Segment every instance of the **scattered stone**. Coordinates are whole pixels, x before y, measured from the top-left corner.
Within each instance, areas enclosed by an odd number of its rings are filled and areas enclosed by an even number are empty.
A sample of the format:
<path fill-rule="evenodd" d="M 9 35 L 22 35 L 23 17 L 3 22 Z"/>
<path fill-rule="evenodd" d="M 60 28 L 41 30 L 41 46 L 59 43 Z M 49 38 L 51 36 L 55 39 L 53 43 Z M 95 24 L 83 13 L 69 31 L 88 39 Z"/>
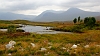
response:
<path fill-rule="evenodd" d="M 49 48 L 53 47 L 51 46 L 47 47 Z"/>
<path fill-rule="evenodd" d="M 68 48 L 67 52 L 71 51 L 69 50 Z"/>
<path fill-rule="evenodd" d="M 16 43 L 16 42 L 11 40 L 9 43 L 10 44 L 15 45 Z"/>
<path fill-rule="evenodd" d="M 8 56 L 11 56 L 13 54 L 9 53 Z"/>
<path fill-rule="evenodd" d="M 77 48 L 77 45 L 74 44 L 71 48 Z"/>
<path fill-rule="evenodd" d="M 88 48 L 89 48 L 89 45 L 87 45 L 83 47 Z"/>
<path fill-rule="evenodd" d="M 76 44 L 79 46 L 81 44 Z"/>
<path fill-rule="evenodd" d="M 67 48 L 63 47 L 61 48 L 65 50 Z"/>
<path fill-rule="evenodd" d="M 46 51 L 48 49 L 44 48 L 41 48 L 41 51 Z"/>
<path fill-rule="evenodd" d="M 97 56 L 99 53 L 96 53 Z"/>
<path fill-rule="evenodd" d="M 13 46 L 17 43 L 16 42 L 11 40 L 9 43 L 10 44 L 5 45 L 7 49 L 11 49 L 13 47 L 15 47 Z"/>
<path fill-rule="evenodd" d="M 33 43 L 29 43 L 34 47 L 37 46 Z"/>
<path fill-rule="evenodd" d="M 48 45 L 52 45 L 53 44 L 49 42 Z"/>
<path fill-rule="evenodd" d="M 12 44 L 9 44 L 5 45 L 7 49 L 10 49 L 14 46 Z"/>
<path fill-rule="evenodd" d="M 100 45 L 96 45 L 96 47 L 100 47 Z"/>

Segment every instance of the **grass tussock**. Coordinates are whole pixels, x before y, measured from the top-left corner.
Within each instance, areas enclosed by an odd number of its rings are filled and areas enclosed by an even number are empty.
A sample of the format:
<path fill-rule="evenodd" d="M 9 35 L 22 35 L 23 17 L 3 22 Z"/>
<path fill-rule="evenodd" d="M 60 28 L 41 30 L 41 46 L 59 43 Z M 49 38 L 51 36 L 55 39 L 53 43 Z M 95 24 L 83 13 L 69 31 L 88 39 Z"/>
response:
<path fill-rule="evenodd" d="M 100 55 L 100 49 L 99 44 L 100 46 L 99 42 L 100 44 L 100 32 L 99 30 L 93 31 L 95 30 L 91 30 L 89 31 L 85 32 L 87 33 L 80 33 L 82 34 L 77 33 L 69 34 L 39 34 L 31 33 L 31 34 L 25 33 L 14 33 L 10 35 L 17 34 L 19 35 L 16 35 L 16 37 L 9 36 L 9 34 L 5 36 L 1 35 L 0 36 L 0 55 L 2 55 L 6 56 L 10 53 L 15 56 L 19 56 L 17 55 L 21 56 L 25 55 L 28 56 L 30 55 L 43 56 L 47 55 L 52 56 L 56 56 L 60 55 L 67 56 L 65 55 L 70 56 L 74 56 L 72 55 L 81 56 L 79 55 L 84 56 L 93 55 L 95 56 Z M 5 45 L 11 40 L 12 40 L 16 41 L 16 45 L 11 49 L 9 50 L 5 48 Z M 79 44 L 77 48 L 73 49 L 71 48 L 73 44 Z M 37 46 L 33 47 L 31 47 L 33 46 L 29 43 L 33 43 Z M 41 48 L 45 48 L 48 50 L 42 51 L 41 51 Z M 88 48 L 83 47 L 86 45 L 90 45 L 89 46 Z M 27 37 L 26 34 L 28 34 Z M 24 36 L 23 34 L 24 34 L 25 34 Z"/>
<path fill-rule="evenodd" d="M 67 33 L 51 34 L 40 34 L 25 32 L 11 32 L 13 33 L 4 32 L 0 31 L 0 56 L 6 56 L 10 55 L 15 56 L 100 56 L 100 32 L 99 28 L 98 30 L 94 29 L 97 27 L 93 27 L 91 31 L 89 28 L 82 25 L 76 25 L 78 24 L 74 25 L 74 24 L 70 22 L 71 23 L 63 22 L 64 23 L 60 22 L 55 22 L 51 23 L 50 21 L 47 25 L 47 21 L 46 23 L 40 22 L 41 25 L 46 26 L 52 26 L 56 28 L 57 28 L 57 30 L 69 31 L 69 30 L 74 32 L 78 31 L 78 33 L 66 34 Z M 14 23 L 25 23 L 27 22 L 27 24 L 35 25 L 39 25 L 39 23 L 35 22 L 24 21 L 20 21 L 19 20 L 15 21 L 11 21 Z M 11 49 L 7 49 L 5 45 L 6 45 L 12 40 L 16 42 L 16 44 Z M 77 48 L 70 48 L 74 45 L 77 45 Z M 34 43 L 35 46 L 34 47 L 29 43 Z M 83 33 L 79 32 L 81 31 L 85 33 Z"/>

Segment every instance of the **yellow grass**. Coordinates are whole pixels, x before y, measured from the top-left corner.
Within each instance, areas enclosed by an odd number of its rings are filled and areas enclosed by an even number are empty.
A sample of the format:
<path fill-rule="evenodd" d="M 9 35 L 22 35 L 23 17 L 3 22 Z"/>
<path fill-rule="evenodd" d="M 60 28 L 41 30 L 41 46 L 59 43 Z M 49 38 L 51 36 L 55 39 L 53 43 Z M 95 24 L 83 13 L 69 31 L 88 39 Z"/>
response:
<path fill-rule="evenodd" d="M 21 35 L 23 36 L 12 37 L 8 36 L 11 34 L 7 33 L 7 35 L 2 32 L 1 34 L 0 32 L 0 56 L 8 56 L 8 53 L 12 51 L 12 56 L 27 56 L 31 55 L 36 56 L 46 56 L 44 55 L 51 56 L 76 56 L 74 55 L 81 56 L 100 56 L 100 48 L 99 46 L 97 47 L 96 45 L 100 45 L 100 30 L 88 30 L 83 33 L 77 33 L 67 34 L 65 33 L 61 34 L 63 33 L 55 34 L 38 34 L 32 33 L 29 35 L 25 36 Z M 52 26 L 61 27 L 69 27 L 73 26 L 73 23 L 69 23 L 65 22 L 64 24 L 56 22 L 57 23 L 47 23 L 49 24 L 43 23 L 45 25 L 49 25 L 56 24 Z M 15 47 L 9 50 L 5 48 L 5 45 L 9 43 L 10 40 L 14 40 L 16 43 Z M 74 48 L 70 48 L 74 45 L 72 44 L 77 44 L 75 45 L 79 44 L 77 48 L 73 49 Z M 42 47 L 48 49 L 45 51 L 41 51 L 41 49 Z M 35 47 L 31 47 L 33 46 L 29 43 L 33 43 L 37 46 Z M 89 48 L 86 48 L 83 46 L 88 45 L 89 45 Z M 62 49 L 62 47 L 64 47 L 67 49 Z M 13 51 L 13 50 L 17 50 L 18 51 Z M 51 46 L 51 48 L 47 48 L 49 47 Z M 34 23 L 30 23 L 33 24 L 34 26 Z M 17 33 L 20 34 L 22 33 Z M 52 44 L 47 44 L 50 43 Z"/>

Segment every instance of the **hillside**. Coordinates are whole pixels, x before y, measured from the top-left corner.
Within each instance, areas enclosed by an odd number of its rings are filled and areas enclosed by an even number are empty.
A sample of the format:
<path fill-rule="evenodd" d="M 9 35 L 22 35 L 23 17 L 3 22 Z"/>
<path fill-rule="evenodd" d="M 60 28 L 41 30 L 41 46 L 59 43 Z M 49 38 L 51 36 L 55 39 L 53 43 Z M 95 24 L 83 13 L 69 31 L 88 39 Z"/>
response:
<path fill-rule="evenodd" d="M 0 20 L 11 20 L 20 19 L 27 20 L 31 20 L 35 18 L 37 16 L 32 15 L 28 15 L 18 14 L 7 12 L 0 12 Z"/>
<path fill-rule="evenodd" d="M 82 18 L 80 19 L 82 19 L 89 16 L 96 16 L 100 15 L 100 12 L 94 12 L 84 11 L 80 9 L 76 8 L 71 8 L 66 11 L 59 13 L 50 12 L 49 10 L 49 12 L 47 11 L 42 13 L 36 17 L 34 21 L 40 21 L 44 22 L 53 21 L 70 21 L 79 16 Z"/>

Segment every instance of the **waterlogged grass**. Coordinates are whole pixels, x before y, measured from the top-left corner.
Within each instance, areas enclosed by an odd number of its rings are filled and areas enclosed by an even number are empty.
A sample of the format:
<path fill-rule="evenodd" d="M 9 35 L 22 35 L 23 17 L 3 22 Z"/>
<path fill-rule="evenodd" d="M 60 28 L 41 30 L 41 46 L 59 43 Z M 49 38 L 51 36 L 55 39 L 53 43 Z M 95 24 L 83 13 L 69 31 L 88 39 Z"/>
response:
<path fill-rule="evenodd" d="M 72 27 L 75 26 L 72 22 L 67 22 L 69 23 L 65 22 L 31 22 L 24 20 L 26 21 L 20 20 L 16 20 L 14 21 L 10 21 L 10 23 L 26 24 L 26 23 L 32 25 L 37 25 L 48 26 L 52 26 L 56 28 L 58 29 L 56 30 L 61 30 L 66 31 L 70 30 L 71 31 L 75 30 L 76 31 L 82 28 L 83 29 L 79 31 L 83 31 L 84 33 L 77 33 L 67 34 L 65 33 L 61 34 L 63 33 L 55 34 L 38 34 L 34 33 L 22 32 L 16 32 L 12 33 L 2 32 L 0 30 L 0 56 L 8 56 L 10 54 L 13 56 L 100 56 L 100 32 L 99 27 L 95 28 L 99 30 L 89 30 L 86 28 L 84 32 L 84 28 L 84 26 L 80 25 L 82 26 L 77 26 L 74 28 Z M 16 43 L 13 48 L 9 49 L 6 49 L 5 45 L 9 43 L 9 41 L 11 41 L 12 40 L 16 42 Z M 71 48 L 74 44 L 77 45 L 77 48 Z M 2 27 L 4 23 L 4 27 L 5 26 L 7 25 L 8 27 L 8 24 L 6 24 L 3 22 L 1 25 Z M 29 43 L 34 43 L 35 45 L 35 47 L 34 47 Z M 42 48 L 46 49 L 43 51 L 40 49 Z M 87 45 L 90 47 L 85 47 Z M 9 26 L 10 25 L 12 24 L 9 24 Z"/>
<path fill-rule="evenodd" d="M 31 34 L 27 33 L 14 33 L 10 34 L 5 32 L 0 33 L 0 56 L 2 55 L 3 56 L 8 56 L 9 52 L 12 56 L 27 56 L 31 55 L 36 56 L 99 56 L 100 54 L 100 30 L 89 30 L 91 31 L 87 31 L 84 33 L 78 34 L 80 33 L 66 34 L 41 34 L 29 33 Z M 11 41 L 12 40 L 16 42 L 16 44 L 13 48 L 9 49 L 9 50 L 5 48 L 5 45 L 9 43 L 9 41 Z M 77 45 L 78 47 L 74 49 L 72 48 L 71 48 L 73 44 L 79 44 Z M 41 51 L 41 48 L 46 48 L 46 50 L 45 51 Z M 31 47 L 33 46 L 29 43 L 34 43 L 35 45 L 35 47 Z M 89 45 L 89 47 L 87 48 L 84 47 L 85 45 Z"/>
<path fill-rule="evenodd" d="M 10 26 L 12 25 L 13 26 L 17 28 L 20 27 L 18 25 L 10 24 L 6 24 L 2 23 L 4 24 L 0 23 L 0 29 L 6 29 Z"/>

